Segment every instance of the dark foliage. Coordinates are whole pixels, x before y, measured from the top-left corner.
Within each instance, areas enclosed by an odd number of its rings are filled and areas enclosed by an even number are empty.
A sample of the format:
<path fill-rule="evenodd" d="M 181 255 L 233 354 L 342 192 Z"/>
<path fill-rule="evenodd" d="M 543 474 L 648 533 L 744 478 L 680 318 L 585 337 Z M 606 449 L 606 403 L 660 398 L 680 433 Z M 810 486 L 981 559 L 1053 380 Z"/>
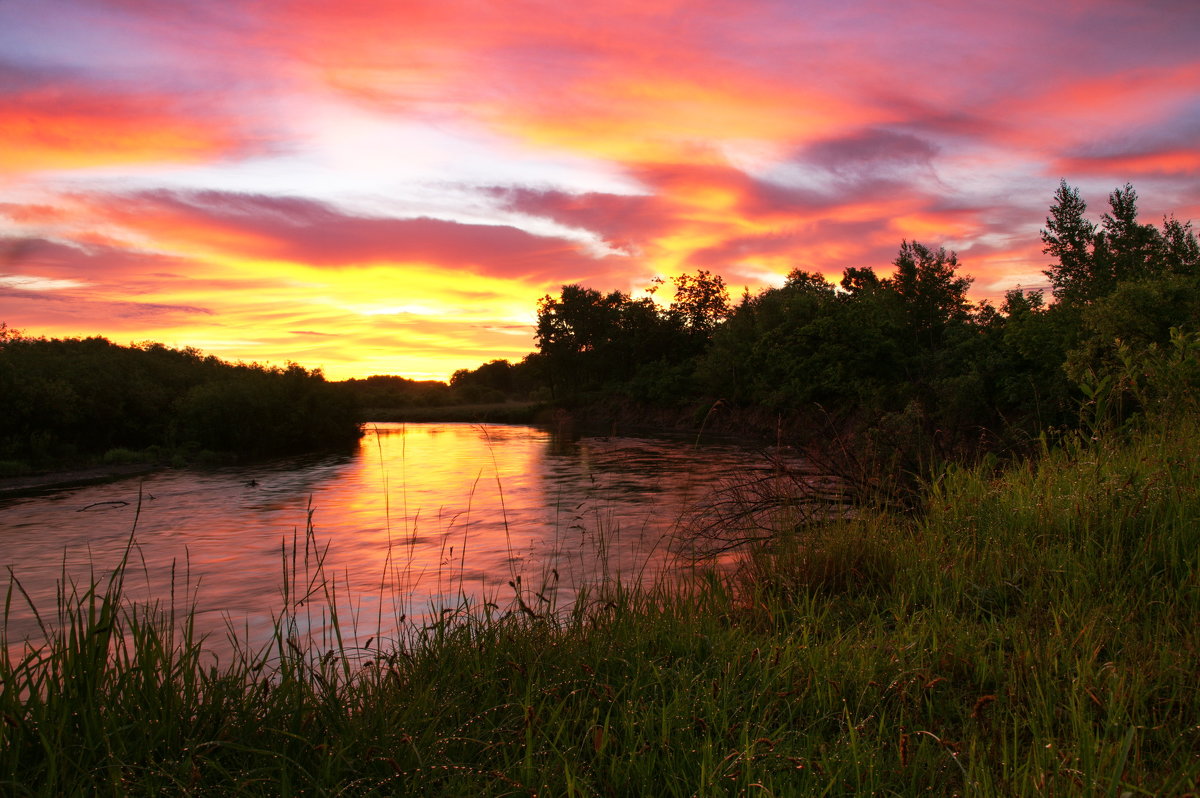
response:
<path fill-rule="evenodd" d="M 724 402 L 813 419 L 809 427 L 827 437 L 831 428 L 853 440 L 860 458 L 888 462 L 887 471 L 917 473 L 946 458 L 1028 444 L 1046 430 L 1073 425 L 1086 398 L 1080 383 L 1115 365 L 1119 346 L 1141 348 L 1166 344 L 1173 329 L 1193 330 L 1200 326 L 1200 249 L 1190 223 L 1167 217 L 1160 228 L 1137 221 L 1137 194 L 1129 184 L 1112 192 L 1099 224 L 1089 221 L 1079 192 L 1064 181 L 1056 192 L 1043 235 L 1044 251 L 1055 260 L 1046 270 L 1056 302 L 1047 305 L 1040 291 L 1011 290 L 1000 308 L 967 300 L 971 279 L 960 274 L 956 253 L 905 240 L 886 278 L 868 267 L 848 267 L 837 286 L 818 274 L 795 270 L 781 287 L 746 294 L 731 308 L 721 279 L 704 272 L 677 278 L 675 300 L 665 309 L 651 301 L 572 285 L 538 303 L 538 353 L 521 367 L 537 367 L 557 400 L 585 400 L 609 394 L 658 405 Z"/>
<path fill-rule="evenodd" d="M 1165 219 L 1161 230 L 1138 221 L 1137 194 L 1131 185 L 1116 189 L 1109 195 L 1110 212 L 1103 213 L 1100 231 L 1084 217 L 1087 205 L 1064 179 L 1057 190 L 1046 229 L 1042 229 L 1043 251 L 1056 259 L 1044 273 L 1050 279 L 1056 299 L 1069 304 L 1088 304 L 1110 294 L 1121 284 L 1159 279 L 1173 275 L 1195 278 L 1200 274 L 1200 251 L 1190 222 L 1182 223 L 1173 217 Z"/>
<path fill-rule="evenodd" d="M 153 447 L 176 453 L 201 451 L 254 456 L 300 452 L 355 441 L 359 432 L 352 395 L 325 380 L 321 373 L 290 364 L 284 368 L 228 363 L 191 349 L 174 349 L 155 343 L 124 347 L 99 337 L 83 339 L 46 339 L 7 334 L 0 341 L 0 393 L 5 399 L 0 421 L 0 458 L 49 465 L 90 459 L 116 448 L 143 450 Z"/>
<path fill-rule="evenodd" d="M 356 398 L 358 405 L 363 408 L 431 407 L 439 407 L 452 403 L 453 399 L 447 384 L 439 381 L 419 381 L 391 375 L 376 375 L 361 379 L 349 379 L 340 384 Z"/>
<path fill-rule="evenodd" d="M 547 379 L 554 399 L 569 399 L 590 393 L 619 393 L 641 401 L 664 403 L 697 393 L 693 383 L 694 361 L 706 350 L 716 329 L 729 317 L 728 292 L 721 277 L 702 271 L 676 278 L 674 299 L 665 311 L 649 298 L 635 299 L 619 291 L 606 294 L 576 285 L 564 285 L 558 297 L 546 296 L 539 301 L 537 333 L 538 357 L 535 365 Z"/>
<path fill-rule="evenodd" d="M 0 388 L 7 402 L 0 432 L 0 459 L 60 457 L 155 445 L 259 453 L 296 450 L 353 436 L 352 408 L 424 408 L 547 399 L 568 404 L 620 401 L 677 409 L 713 406 L 716 401 L 798 419 L 819 436 L 839 435 L 854 446 L 853 458 L 889 475 L 924 473 L 941 459 L 1029 444 L 1045 431 L 1076 424 L 1088 392 L 1139 352 L 1166 345 L 1174 331 L 1200 330 L 1200 249 L 1190 223 L 1167 217 L 1160 228 L 1138 221 L 1136 192 L 1129 184 L 1112 192 L 1099 224 L 1089 221 L 1079 190 L 1061 182 L 1042 233 L 1054 303 L 1037 291 L 1010 290 L 1000 308 L 967 300 L 971 278 L 960 274 L 956 253 L 905 240 L 886 277 L 867 267 L 847 267 L 837 285 L 816 273 L 794 270 L 782 286 L 745 294 L 732 306 L 723 279 L 705 271 L 677 276 L 670 304 L 572 284 L 538 301 L 536 350 L 518 363 L 498 359 L 455 373 L 448 384 L 381 375 L 333 385 L 293 364 L 284 369 L 227 364 L 189 349 L 175 350 L 155 344 L 124 349 L 99 338 L 69 341 L 30 340 L 0 323 Z"/>

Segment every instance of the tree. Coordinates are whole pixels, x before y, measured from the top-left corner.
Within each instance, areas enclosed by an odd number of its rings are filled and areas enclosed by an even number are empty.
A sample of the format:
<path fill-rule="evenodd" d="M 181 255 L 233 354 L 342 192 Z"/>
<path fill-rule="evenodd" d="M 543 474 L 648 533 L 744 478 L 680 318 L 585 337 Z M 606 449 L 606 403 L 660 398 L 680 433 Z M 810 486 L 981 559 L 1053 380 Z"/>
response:
<path fill-rule="evenodd" d="M 683 273 L 674 279 L 675 295 L 670 307 L 670 313 L 677 315 L 687 329 L 705 338 L 709 337 L 719 324 L 731 314 L 728 292 L 722 277 L 712 274 L 705 270 L 700 270 L 694 275 Z"/>
<path fill-rule="evenodd" d="M 834 288 L 823 275 L 817 272 L 810 272 L 799 269 L 793 269 L 786 278 L 785 287 L 804 292 L 810 292 L 820 294 L 833 294 Z"/>
<path fill-rule="evenodd" d="M 480 365 L 475 370 L 461 369 L 454 371 L 449 383 L 461 399 L 472 402 L 502 402 L 513 392 L 513 366 L 505 359 L 497 359 Z"/>
<path fill-rule="evenodd" d="M 1044 272 L 1051 281 L 1054 297 L 1062 303 L 1086 305 L 1110 294 L 1122 283 L 1170 275 L 1196 275 L 1200 270 L 1200 250 L 1190 222 L 1181 222 L 1172 216 L 1164 218 L 1161 230 L 1138 221 L 1137 193 L 1129 183 L 1109 194 L 1109 212 L 1102 214 L 1100 230 L 1083 216 L 1086 208 L 1076 189 L 1068 186 L 1064 179 L 1056 193 L 1056 204 L 1052 206 L 1046 229 L 1042 229 L 1043 251 L 1059 259 Z"/>
<path fill-rule="evenodd" d="M 917 242 L 903 241 L 895 262 L 896 272 L 884 283 L 900 298 L 910 330 L 921 345 L 936 348 L 941 342 L 945 329 L 953 323 L 965 321 L 969 316 L 970 303 L 965 295 L 972 282 L 971 278 L 957 276 L 957 255 L 940 247 L 935 251 Z"/>
<path fill-rule="evenodd" d="M 176 350 L 152 342 L 125 348 L 100 337 L 66 340 L 23 337 L 0 346 L 0 396 L 4 404 L 0 417 L 0 458 L 51 464 L 98 456 L 113 448 L 194 447 L 243 454 L 283 453 L 352 442 L 360 435 L 351 396 L 340 387 L 327 384 L 319 370 L 309 371 L 292 363 L 285 369 L 223 362 L 188 349 Z"/>
<path fill-rule="evenodd" d="M 1197 276 L 1200 272 L 1200 247 L 1190 221 L 1181 222 L 1173 216 L 1164 217 L 1162 235 L 1162 257 L 1165 270 L 1175 274 Z"/>
<path fill-rule="evenodd" d="M 1164 250 L 1162 236 L 1152 225 L 1144 225 L 1138 222 L 1137 193 L 1129 183 L 1122 188 L 1115 189 L 1109 196 L 1110 212 L 1102 215 L 1103 232 L 1096 237 L 1094 249 L 1095 274 L 1105 279 L 1098 287 L 1105 289 L 1099 295 L 1106 294 L 1120 283 L 1155 275 L 1162 271 Z"/>
<path fill-rule="evenodd" d="M 556 298 L 546 295 L 539 301 L 537 326 L 535 335 L 539 350 L 547 354 L 574 354 L 597 351 L 610 338 L 617 325 L 620 307 L 628 298 L 617 290 L 605 296 L 595 289 L 572 284 L 562 286 L 560 296 Z"/>
<path fill-rule="evenodd" d="M 606 295 L 594 289 L 571 284 L 562 286 L 559 297 L 545 296 L 538 303 L 538 318 L 535 336 L 539 352 L 544 355 L 553 394 L 560 387 L 572 392 L 605 381 L 609 376 L 609 344 L 619 336 L 621 309 L 628 301 L 628 296 L 616 290 Z"/>
<path fill-rule="evenodd" d="M 852 297 L 869 293 L 881 287 L 882 282 L 871 267 L 848 267 L 844 271 L 839 285 Z"/>
<path fill-rule="evenodd" d="M 20 330 L 8 327 L 6 322 L 0 321 L 0 347 L 8 342 L 18 340 L 23 336 Z"/>
<path fill-rule="evenodd" d="M 1070 186 L 1064 178 L 1055 194 L 1055 201 L 1046 220 L 1046 228 L 1042 230 L 1043 252 L 1057 259 L 1043 272 L 1050 279 L 1055 299 L 1069 302 L 1086 301 L 1091 298 L 1102 288 L 1099 277 L 1094 270 L 1095 225 L 1085 218 L 1086 204 L 1079 195 L 1078 189 Z"/>
<path fill-rule="evenodd" d="M 1000 311 L 1007 317 L 1010 318 L 1032 312 L 1039 312 L 1044 306 L 1044 296 L 1042 290 L 1025 291 L 1019 287 L 1005 292 L 1005 299 Z"/>

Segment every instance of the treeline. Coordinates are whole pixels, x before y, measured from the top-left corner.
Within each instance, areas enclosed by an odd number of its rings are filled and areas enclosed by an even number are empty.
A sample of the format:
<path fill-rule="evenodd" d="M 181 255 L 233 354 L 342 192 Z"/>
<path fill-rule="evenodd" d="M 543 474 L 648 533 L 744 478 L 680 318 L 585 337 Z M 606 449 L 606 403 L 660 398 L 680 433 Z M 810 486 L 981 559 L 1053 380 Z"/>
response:
<path fill-rule="evenodd" d="M 415 380 L 393 375 L 376 375 L 363 378 L 351 378 L 341 383 L 356 399 L 358 405 L 365 410 L 397 408 L 439 408 L 463 405 L 485 404 L 539 398 L 543 393 L 539 374 L 533 370 L 501 360 L 489 361 L 473 370 L 461 369 L 456 371 L 448 382 L 429 380 Z"/>
<path fill-rule="evenodd" d="M 29 338 L 0 324 L 0 396 L 4 397 L 0 420 L 0 461 L 46 466 L 74 463 L 127 451 L 148 451 L 186 459 L 201 452 L 253 456 L 294 453 L 355 441 L 360 434 L 353 397 L 348 392 L 326 381 L 321 373 L 290 364 L 284 368 L 225 362 L 191 348 L 175 349 L 156 343 L 124 347 L 100 337 L 81 339 Z"/>
<path fill-rule="evenodd" d="M 1136 192 L 1129 184 L 1112 192 L 1099 224 L 1089 221 L 1079 192 L 1064 181 L 1057 191 L 1042 233 L 1044 251 L 1052 260 L 1045 272 L 1052 297 L 1039 290 L 1011 289 L 1000 306 L 968 300 L 971 278 L 962 274 L 955 253 L 914 242 L 902 242 L 888 277 L 864 267 L 847 268 L 836 283 L 802 269 L 791 272 L 783 286 L 745 294 L 733 304 L 721 278 L 703 271 L 676 279 L 671 304 L 569 284 L 538 303 L 537 351 L 518 364 L 502 364 L 508 380 L 540 384 L 556 401 L 585 402 L 618 395 L 640 404 L 679 405 L 716 402 L 829 420 L 840 428 L 869 428 L 882 444 L 899 446 L 918 437 L 933 456 L 1013 444 L 1051 428 L 1078 423 L 1080 404 L 1107 386 L 1105 413 L 1129 414 L 1145 399 L 1129 386 L 1132 362 L 1171 345 L 1171 330 L 1195 330 L 1200 316 L 1200 249 L 1190 223 L 1167 217 L 1160 226 L 1139 222 Z"/>
<path fill-rule="evenodd" d="M 145 447 L 259 454 L 305 450 L 355 438 L 357 408 L 436 408 L 522 400 L 586 406 L 618 399 L 635 407 L 706 408 L 717 404 L 765 411 L 825 435 L 832 429 L 896 454 L 896 468 L 919 470 L 929 459 L 1022 444 L 1051 429 L 1075 425 L 1085 403 L 1094 420 L 1126 417 L 1147 401 L 1161 401 L 1178 387 L 1147 392 L 1144 383 L 1157 361 L 1195 357 L 1188 333 L 1200 330 L 1200 248 L 1190 222 L 1166 217 L 1159 226 L 1138 220 L 1137 194 L 1129 184 L 1112 192 L 1098 223 L 1090 220 L 1079 192 L 1064 181 L 1058 188 L 1042 233 L 1050 294 L 1016 288 L 997 306 L 967 299 L 972 278 L 961 274 L 956 253 L 905 240 L 886 277 L 869 267 L 848 267 L 837 282 L 797 268 L 782 285 L 731 300 L 722 277 L 703 271 L 674 278 L 670 302 L 570 284 L 538 303 L 535 351 L 516 364 L 501 359 L 456 372 L 448 383 L 379 376 L 333 384 L 295 364 L 282 369 L 222 362 L 191 349 L 175 350 L 156 344 L 122 348 L 102 338 L 55 340 L 25 338 L 0 325 L 0 460 L 51 461 Z M 1189 369 L 1175 362 L 1169 373 L 1187 375 Z"/>

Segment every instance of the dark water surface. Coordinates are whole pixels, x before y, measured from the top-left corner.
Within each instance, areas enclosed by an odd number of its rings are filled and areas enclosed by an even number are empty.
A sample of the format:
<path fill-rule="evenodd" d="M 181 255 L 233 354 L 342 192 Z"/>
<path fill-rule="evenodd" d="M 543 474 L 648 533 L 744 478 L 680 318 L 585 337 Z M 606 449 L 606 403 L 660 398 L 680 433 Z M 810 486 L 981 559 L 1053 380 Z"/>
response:
<path fill-rule="evenodd" d="M 426 619 L 439 608 L 457 606 L 462 596 L 510 607 L 516 583 L 532 607 L 568 603 L 578 585 L 606 579 L 651 580 L 680 564 L 673 545 L 690 508 L 731 480 L 772 467 L 758 452 L 739 445 L 622 437 L 565 440 L 533 426 L 434 424 L 379 424 L 369 428 L 356 453 L 212 470 L 167 470 L 122 481 L 0 501 L 0 570 L 10 567 L 41 613 L 52 618 L 62 580 L 85 585 L 119 563 L 133 532 L 134 543 L 126 584 L 130 597 L 184 605 L 195 597 L 198 625 L 220 650 L 230 628 L 254 647 L 268 640 L 288 582 L 294 598 L 309 589 L 319 551 L 332 596 L 315 584 L 300 623 L 312 634 L 327 631 L 329 606 L 335 607 L 350 639 L 397 636 L 397 618 Z M 37 633 L 36 619 L 26 603 L 14 596 L 6 626 L 10 644 Z"/>

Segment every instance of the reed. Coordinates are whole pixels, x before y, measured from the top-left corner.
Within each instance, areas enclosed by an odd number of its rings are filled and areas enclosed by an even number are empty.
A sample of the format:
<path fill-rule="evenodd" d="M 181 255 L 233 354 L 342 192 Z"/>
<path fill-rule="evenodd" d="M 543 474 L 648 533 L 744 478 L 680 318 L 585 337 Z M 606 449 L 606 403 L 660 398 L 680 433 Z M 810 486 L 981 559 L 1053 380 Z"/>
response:
<path fill-rule="evenodd" d="M 695 569 L 669 584 L 637 585 L 614 579 L 584 591 L 570 607 L 544 608 L 519 591 L 506 607 L 456 605 L 384 645 L 354 647 L 315 534 L 300 535 L 283 550 L 285 601 L 271 645 L 216 664 L 192 631 L 188 597 L 159 606 L 134 605 L 121 596 L 124 569 L 92 586 L 63 591 L 41 648 L 24 647 L 0 664 L 0 792 L 15 795 L 143 794 L 378 795 L 1182 795 L 1200 792 L 1200 563 L 1200 425 L 1190 418 L 1126 438 L 1072 444 L 996 474 L 982 467 L 948 470 L 929 484 L 925 517 L 865 515 L 794 527 L 751 549 L 733 570 Z M 5 607 L 22 598 L 12 580 Z"/>

